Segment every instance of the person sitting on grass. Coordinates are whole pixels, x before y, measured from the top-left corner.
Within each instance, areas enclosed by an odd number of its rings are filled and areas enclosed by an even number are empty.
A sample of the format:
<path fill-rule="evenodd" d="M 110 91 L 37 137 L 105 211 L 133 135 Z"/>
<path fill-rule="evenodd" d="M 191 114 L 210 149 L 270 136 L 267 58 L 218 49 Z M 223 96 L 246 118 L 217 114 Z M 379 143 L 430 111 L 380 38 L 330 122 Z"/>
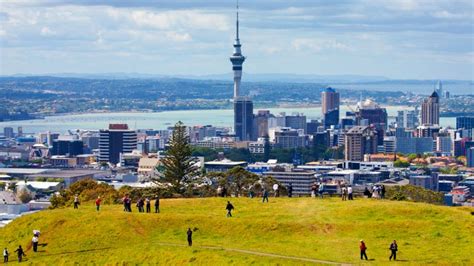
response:
<path fill-rule="evenodd" d="M 226 207 L 227 212 L 228 210 L 227 215 L 227 217 L 232 217 L 232 213 L 231 213 L 234 208 L 234 207 L 230 202 L 229 200 Z"/>

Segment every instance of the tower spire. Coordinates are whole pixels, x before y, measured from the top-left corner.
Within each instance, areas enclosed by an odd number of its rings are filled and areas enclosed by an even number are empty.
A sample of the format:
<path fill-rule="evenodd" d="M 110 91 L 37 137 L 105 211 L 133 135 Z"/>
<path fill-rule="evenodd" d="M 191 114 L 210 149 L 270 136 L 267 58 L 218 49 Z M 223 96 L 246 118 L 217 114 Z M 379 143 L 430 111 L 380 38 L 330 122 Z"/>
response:
<path fill-rule="evenodd" d="M 239 40 L 239 0 L 237 0 L 236 3 L 236 40 Z"/>

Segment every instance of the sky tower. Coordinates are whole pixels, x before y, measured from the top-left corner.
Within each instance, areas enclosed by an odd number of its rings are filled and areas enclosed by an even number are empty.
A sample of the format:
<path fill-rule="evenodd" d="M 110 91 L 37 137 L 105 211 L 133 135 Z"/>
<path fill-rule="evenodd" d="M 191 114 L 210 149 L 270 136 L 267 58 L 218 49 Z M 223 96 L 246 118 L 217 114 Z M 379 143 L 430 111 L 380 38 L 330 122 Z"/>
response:
<path fill-rule="evenodd" d="M 230 60 L 232 63 L 232 67 L 234 75 L 234 98 L 239 97 L 240 95 L 240 86 L 242 74 L 242 66 L 245 60 L 245 58 L 241 53 L 241 46 L 239 36 L 239 5 L 237 1 L 236 12 L 236 37 L 233 45 L 234 49 L 232 56 L 231 55 Z"/>

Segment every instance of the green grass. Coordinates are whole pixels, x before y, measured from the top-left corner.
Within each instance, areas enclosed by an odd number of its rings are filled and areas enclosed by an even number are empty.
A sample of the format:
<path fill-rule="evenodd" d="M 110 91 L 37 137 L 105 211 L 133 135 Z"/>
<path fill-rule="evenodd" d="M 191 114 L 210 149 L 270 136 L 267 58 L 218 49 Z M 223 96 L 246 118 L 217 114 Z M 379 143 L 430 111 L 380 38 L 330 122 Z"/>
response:
<path fill-rule="evenodd" d="M 98 214 L 92 204 L 82 205 L 78 211 L 71 208 L 45 211 L 22 217 L 0 230 L 0 247 L 8 246 L 12 254 L 18 243 L 29 249 L 32 229 L 41 229 L 40 242 L 48 245 L 39 248 L 41 252 L 34 254 L 30 249 L 26 251 L 28 262 L 44 264 L 71 264 L 75 263 L 116 264 L 158 263 L 169 264 L 265 264 L 304 264 L 295 260 L 260 256 L 216 249 L 205 249 L 200 246 L 211 246 L 238 249 L 346 263 L 360 263 L 358 245 L 359 239 L 364 239 L 368 247 L 367 253 L 373 264 L 388 264 L 389 244 L 394 238 L 399 243 L 399 264 L 459 264 L 474 265 L 474 217 L 467 208 L 454 208 L 417 203 L 369 200 L 341 201 L 337 199 L 287 198 L 270 198 L 270 203 L 261 203 L 259 199 L 229 198 L 236 208 L 233 218 L 226 218 L 226 199 L 220 198 L 178 199 L 161 200 L 161 214 L 130 213 L 124 213 L 120 205 L 105 205 Z M 164 243 L 186 245 L 186 231 L 188 227 L 199 228 L 194 234 L 194 247 L 160 245 Z"/>

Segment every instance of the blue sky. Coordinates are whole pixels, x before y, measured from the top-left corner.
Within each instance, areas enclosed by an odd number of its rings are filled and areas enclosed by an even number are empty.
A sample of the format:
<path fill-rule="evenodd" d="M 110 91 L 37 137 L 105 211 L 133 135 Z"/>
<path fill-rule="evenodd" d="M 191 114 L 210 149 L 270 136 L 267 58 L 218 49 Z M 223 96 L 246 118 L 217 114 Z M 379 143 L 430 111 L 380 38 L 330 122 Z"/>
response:
<path fill-rule="evenodd" d="M 472 0 L 299 0 L 241 0 L 241 37 L 243 54 L 247 56 L 243 72 L 256 73 L 285 73 L 331 75 L 349 74 L 366 75 L 379 75 L 391 78 L 416 79 L 474 79 L 474 9 Z M 155 74 L 206 75 L 232 72 L 228 57 L 232 51 L 232 44 L 234 36 L 235 2 L 231 0 L 188 0 L 136 1 L 66 0 L 62 1 L 0 0 L 0 74 L 31 73 L 35 74 L 71 72 L 82 73 L 131 72 Z"/>

